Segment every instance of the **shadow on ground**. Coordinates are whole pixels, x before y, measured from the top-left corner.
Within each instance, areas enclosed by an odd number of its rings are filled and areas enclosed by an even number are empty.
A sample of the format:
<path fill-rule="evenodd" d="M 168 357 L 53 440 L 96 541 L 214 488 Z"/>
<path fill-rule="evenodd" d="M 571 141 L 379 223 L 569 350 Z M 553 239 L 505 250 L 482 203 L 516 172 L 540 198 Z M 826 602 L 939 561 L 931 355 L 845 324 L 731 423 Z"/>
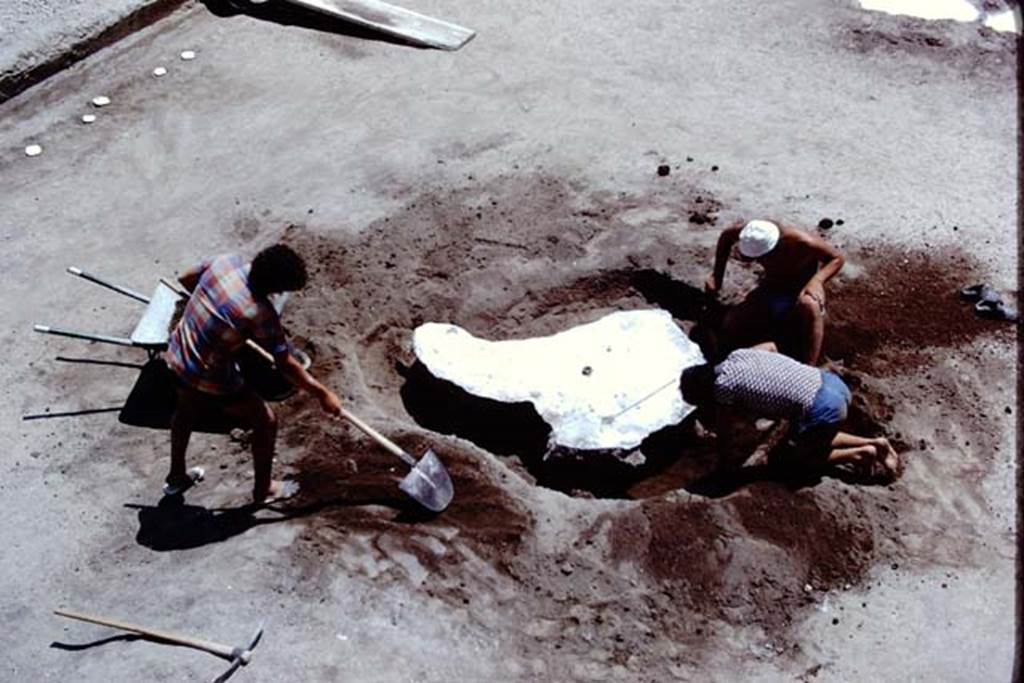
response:
<path fill-rule="evenodd" d="M 136 538 L 138 544 L 159 552 L 191 549 L 224 541 L 246 532 L 255 527 L 307 517 L 332 508 L 372 506 L 390 507 L 398 512 L 390 521 L 398 523 L 415 523 L 432 519 L 434 515 L 400 498 L 383 498 L 375 497 L 313 500 L 303 499 L 300 493 L 296 504 L 280 503 L 272 505 L 260 505 L 250 504 L 226 508 L 210 508 L 184 503 L 182 496 L 166 496 L 155 506 L 125 504 L 126 508 L 138 510 L 139 529 Z M 257 516 L 262 511 L 272 511 L 276 517 Z"/>
<path fill-rule="evenodd" d="M 826 475 L 855 485 L 887 483 L 851 471 L 828 468 L 793 451 L 776 425 L 777 438 L 767 448 L 764 459 L 768 464 L 755 464 L 728 471 L 718 470 L 714 437 L 698 427 L 696 413 L 676 425 L 668 426 L 648 436 L 636 450 L 644 457 L 641 464 L 624 463 L 620 453 L 596 451 L 577 452 L 551 448 L 549 441 L 550 429 L 529 402 L 505 403 L 473 395 L 452 382 L 435 377 L 418 360 L 408 367 L 399 365 L 398 370 L 405 380 L 399 392 L 407 411 L 418 424 L 434 432 L 459 436 L 496 455 L 517 458 L 534 478 L 537 485 L 580 497 L 637 499 L 652 498 L 680 488 L 704 497 L 721 498 L 757 482 L 776 482 L 792 490 L 816 486 Z M 849 427 L 870 435 L 884 434 L 884 427 L 857 403 L 851 407 Z M 757 435 L 742 446 L 751 458 L 765 440 L 764 435 Z"/>
<path fill-rule="evenodd" d="M 50 648 L 66 651 L 80 651 L 114 642 L 122 641 L 127 642 L 143 639 L 143 636 L 134 634 L 120 634 L 85 643 L 65 643 L 57 641 L 51 642 Z"/>
<path fill-rule="evenodd" d="M 241 15 L 286 26 L 294 26 L 321 32 L 386 43 L 417 49 L 423 49 L 419 46 L 381 32 L 373 31 L 343 20 L 280 2 L 250 3 L 243 0 L 200 0 L 214 16 L 225 18 Z"/>
<path fill-rule="evenodd" d="M 645 461 L 638 465 L 625 462 L 615 453 L 598 451 L 576 452 L 552 449 L 549 443 L 550 429 L 529 402 L 507 403 L 475 396 L 453 383 L 433 376 L 423 364 L 417 361 L 410 366 L 398 366 L 399 372 L 405 379 L 400 391 L 405 408 L 417 423 L 434 432 L 454 435 L 472 442 L 484 450 L 500 456 L 517 458 L 535 479 L 537 485 L 582 497 L 639 498 L 657 495 L 685 485 L 701 477 L 713 462 L 712 446 L 695 428 L 693 419 L 662 429 L 646 438 L 638 448 Z"/>

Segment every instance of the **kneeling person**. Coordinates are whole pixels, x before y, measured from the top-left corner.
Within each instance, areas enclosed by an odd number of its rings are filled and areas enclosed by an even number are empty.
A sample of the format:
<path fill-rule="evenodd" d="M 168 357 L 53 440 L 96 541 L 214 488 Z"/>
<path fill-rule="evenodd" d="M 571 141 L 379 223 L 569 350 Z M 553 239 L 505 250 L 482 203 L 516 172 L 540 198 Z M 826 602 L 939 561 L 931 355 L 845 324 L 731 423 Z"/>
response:
<path fill-rule="evenodd" d="M 178 280 L 191 294 L 179 322 L 171 334 L 165 360 L 178 379 L 177 405 L 171 426 L 171 462 L 165 493 L 171 494 L 187 487 L 193 480 L 186 468 L 186 450 L 195 421 L 202 411 L 219 409 L 241 420 L 253 430 L 252 451 L 254 466 L 254 502 L 259 503 L 283 495 L 283 483 L 270 479 L 277 429 L 276 417 L 270 406 L 245 383 L 236 362 L 236 354 L 250 338 L 271 353 L 280 372 L 293 384 L 317 398 L 326 413 L 337 415 L 342 411 L 339 397 L 312 377 L 293 356 L 277 313 L 268 295 L 303 289 L 307 280 L 306 266 L 301 257 L 286 245 L 275 245 L 260 252 L 250 265 L 237 255 L 217 256 L 184 273 Z"/>
<path fill-rule="evenodd" d="M 728 451 L 730 428 L 723 416 L 730 413 L 751 421 L 763 418 L 788 420 L 790 424 L 790 440 L 797 450 L 812 457 L 822 458 L 829 467 L 850 464 L 868 474 L 876 474 L 879 469 L 886 478 L 895 478 L 899 472 L 899 457 L 886 438 L 861 438 L 838 429 L 846 418 L 851 396 L 849 389 L 838 375 L 796 361 L 775 351 L 771 343 L 734 351 L 717 365 L 704 364 L 688 368 L 681 374 L 680 387 L 685 401 L 701 409 L 711 409 L 715 414 L 720 455 Z"/>

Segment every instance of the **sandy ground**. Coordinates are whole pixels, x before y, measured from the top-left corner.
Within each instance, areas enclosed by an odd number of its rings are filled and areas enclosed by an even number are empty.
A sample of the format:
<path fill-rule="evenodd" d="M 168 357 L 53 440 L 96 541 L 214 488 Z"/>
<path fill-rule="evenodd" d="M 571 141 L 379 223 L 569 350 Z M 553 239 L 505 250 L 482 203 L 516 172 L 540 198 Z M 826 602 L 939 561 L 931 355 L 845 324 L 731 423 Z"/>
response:
<path fill-rule="evenodd" d="M 457 54 L 417 50 L 300 19 L 220 16 L 197 4 L 1 105 L 3 286 L 8 295 L 0 488 L 7 514 L 1 533 L 3 679 L 160 680 L 211 678 L 222 664 L 201 652 L 121 639 L 78 650 L 113 633 L 50 616 L 54 606 L 91 611 L 228 642 L 242 641 L 261 620 L 267 632 L 242 680 L 1009 680 L 1013 658 L 1015 346 L 1011 328 L 975 318 L 954 296 L 960 286 L 985 279 L 1015 300 L 1016 56 L 1011 38 L 975 28 L 862 13 L 842 2 L 712 3 L 526 2 L 512 10 L 433 0 L 414 7 L 474 27 L 480 36 Z M 644 447 L 657 466 L 608 482 L 587 466 L 555 470 L 538 463 L 532 433 L 502 413 L 480 430 L 460 399 L 416 375 L 410 331 L 423 320 L 454 322 L 491 339 L 547 334 L 625 307 L 672 306 L 678 286 L 702 282 L 718 228 L 755 213 L 815 226 L 822 217 L 844 222 L 823 233 L 849 256 L 849 266 L 834 287 L 826 354 L 843 368 L 857 392 L 856 426 L 892 436 L 903 451 L 907 472 L 892 486 L 860 486 L 829 478 L 799 485 L 756 477 L 728 492 L 700 487 L 708 445 L 693 435 L 669 432 Z M 304 494 L 290 506 L 244 514 L 252 474 L 243 440 L 198 434 L 190 451 L 209 476 L 180 507 L 158 505 L 168 446 L 166 432 L 123 426 L 109 413 L 22 422 L 22 415 L 120 406 L 137 378 L 137 368 L 58 361 L 56 357 L 142 364 L 142 352 L 32 334 L 34 322 L 119 334 L 131 331 L 139 306 L 61 272 L 75 264 L 143 290 L 211 252 L 256 250 L 281 238 L 298 247 L 315 263 L 313 284 L 291 302 L 285 322 L 351 407 L 412 451 L 432 446 L 450 467 L 458 495 L 447 513 L 427 519 L 396 492 L 397 464 L 349 427 L 324 422 L 302 397 L 283 402 L 277 470 L 301 481 Z M 114 101 L 89 128 L 77 122 L 98 93 Z M 734 267 L 731 296 L 752 276 Z M 44 145 L 42 157 L 22 156 L 30 141 Z M 148 73 L 161 60 L 171 72 L 159 81 Z M 197 50 L 195 62 L 175 61 L 182 49 Z"/>
<path fill-rule="evenodd" d="M 57 71 L 126 35 L 149 24 L 152 20 L 183 4 L 180 0 L 6 0 L 0 8 L 0 101 L 6 100 Z"/>

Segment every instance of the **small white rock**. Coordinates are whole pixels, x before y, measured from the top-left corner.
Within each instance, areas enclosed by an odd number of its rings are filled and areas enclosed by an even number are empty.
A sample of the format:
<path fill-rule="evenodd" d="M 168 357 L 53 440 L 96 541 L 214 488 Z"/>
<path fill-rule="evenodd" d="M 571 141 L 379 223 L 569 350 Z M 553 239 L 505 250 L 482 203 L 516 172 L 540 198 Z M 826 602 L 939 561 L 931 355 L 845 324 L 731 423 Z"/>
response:
<path fill-rule="evenodd" d="M 97 116 L 94 114 L 84 114 L 81 118 L 82 123 L 87 124 L 91 124 L 97 120 Z"/>
<path fill-rule="evenodd" d="M 186 50 L 181 52 L 180 57 L 182 60 L 187 61 L 193 60 L 197 54 L 191 50 Z"/>
<path fill-rule="evenodd" d="M 109 105 L 111 101 L 109 97 L 103 95 L 92 98 L 92 104 L 96 107 L 103 107 Z"/>
<path fill-rule="evenodd" d="M 809 584 L 805 584 L 804 589 L 805 592 L 809 593 L 813 591 L 813 587 Z"/>
<path fill-rule="evenodd" d="M 37 144 L 32 144 L 25 147 L 25 154 L 30 157 L 34 157 L 40 155 L 42 152 L 42 147 Z"/>
<path fill-rule="evenodd" d="M 161 77 L 167 74 L 167 68 L 160 66 L 162 67 L 157 67 L 153 70 L 152 74 L 156 77 Z"/>

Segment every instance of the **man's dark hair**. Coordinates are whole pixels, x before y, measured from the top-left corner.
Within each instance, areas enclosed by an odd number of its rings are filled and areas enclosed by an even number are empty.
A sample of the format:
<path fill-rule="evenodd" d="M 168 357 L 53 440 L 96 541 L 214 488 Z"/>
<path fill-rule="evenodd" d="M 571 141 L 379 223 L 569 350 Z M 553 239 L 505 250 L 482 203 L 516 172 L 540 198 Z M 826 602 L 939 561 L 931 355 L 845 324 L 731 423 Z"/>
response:
<path fill-rule="evenodd" d="M 264 296 L 275 293 L 300 290 L 306 285 L 308 277 L 305 263 L 302 257 L 289 247 L 278 243 L 261 251 L 253 260 L 249 274 L 249 286 L 253 293 Z"/>
<path fill-rule="evenodd" d="M 716 377 L 715 368 L 711 364 L 705 363 L 687 368 L 682 372 L 679 385 L 684 401 L 694 406 L 704 406 L 712 403 L 714 396 L 713 390 Z"/>

